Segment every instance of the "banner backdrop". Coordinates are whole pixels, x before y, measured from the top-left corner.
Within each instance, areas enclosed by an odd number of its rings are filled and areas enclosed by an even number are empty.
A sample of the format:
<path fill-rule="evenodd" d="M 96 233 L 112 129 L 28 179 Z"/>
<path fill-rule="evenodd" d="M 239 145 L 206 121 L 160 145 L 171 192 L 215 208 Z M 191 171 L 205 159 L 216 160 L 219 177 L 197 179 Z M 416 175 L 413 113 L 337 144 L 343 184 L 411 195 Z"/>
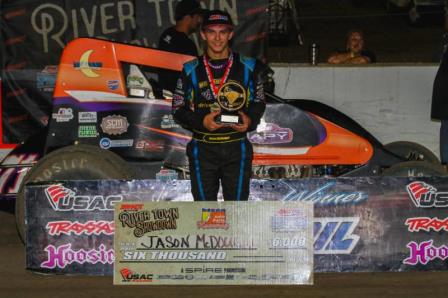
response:
<path fill-rule="evenodd" d="M 440 177 L 403 178 L 385 177 L 358 177 L 354 178 L 283 180 L 252 180 L 250 201 L 306 201 L 314 203 L 314 271 L 319 272 L 401 271 L 422 270 L 448 270 L 448 235 L 448 178 Z M 114 232 L 113 217 L 114 204 L 118 202 L 173 201 L 192 201 L 189 180 L 166 182 L 151 180 L 139 180 L 127 181 L 105 180 L 101 181 L 75 181 L 28 185 L 26 189 L 27 245 L 26 267 L 34 271 L 67 274 L 112 275 L 114 262 L 113 237 Z"/>
<path fill-rule="evenodd" d="M 18 143 L 47 125 L 51 109 L 52 92 L 57 72 L 57 67 L 62 50 L 69 41 L 79 37 L 91 37 L 102 38 L 119 42 L 135 44 L 147 47 L 157 47 L 158 38 L 162 31 L 174 24 L 174 10 L 177 0 L 130 0 L 126 1 L 108 0 L 57 0 L 47 1 L 25 0 L 1 1 L 1 32 L 2 40 L 0 44 L 1 56 L 1 75 L 3 82 L 2 120 L 3 124 L 3 143 Z M 201 0 L 201 5 L 208 9 L 221 9 L 229 12 L 237 26 L 232 46 L 234 50 L 249 56 L 264 58 L 264 46 L 267 28 L 267 12 L 268 0 Z M 195 43 L 200 47 L 198 36 L 194 36 Z"/>

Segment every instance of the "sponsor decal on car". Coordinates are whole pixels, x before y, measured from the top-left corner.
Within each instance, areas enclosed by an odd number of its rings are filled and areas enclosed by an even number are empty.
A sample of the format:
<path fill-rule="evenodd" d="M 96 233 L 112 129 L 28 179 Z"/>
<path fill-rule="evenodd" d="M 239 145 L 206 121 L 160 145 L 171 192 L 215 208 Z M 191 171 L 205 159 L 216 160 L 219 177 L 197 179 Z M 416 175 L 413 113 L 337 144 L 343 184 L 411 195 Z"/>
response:
<path fill-rule="evenodd" d="M 127 83 L 128 87 L 143 87 L 144 82 L 144 78 L 140 76 L 134 75 L 128 75 L 127 78 Z"/>
<path fill-rule="evenodd" d="M 59 108 L 57 113 L 53 113 L 52 116 L 52 118 L 56 120 L 56 122 L 67 122 L 74 118 L 73 111 L 71 108 Z"/>
<path fill-rule="evenodd" d="M 174 119 L 172 114 L 165 114 L 164 116 L 163 114 L 162 120 L 160 126 L 162 129 L 179 128 L 180 128 L 180 125 L 177 124 Z"/>
<path fill-rule="evenodd" d="M 78 112 L 78 122 L 81 123 L 96 123 L 97 121 L 97 112 Z"/>
<path fill-rule="evenodd" d="M 101 69 L 104 63 L 100 62 L 92 62 L 88 60 L 90 60 L 90 56 L 94 51 L 91 49 L 86 51 L 81 55 L 80 60 L 73 63 L 73 67 L 77 70 L 81 71 L 86 77 L 91 78 L 95 78 L 100 76 L 96 71 L 102 70 Z"/>
<path fill-rule="evenodd" d="M 272 123 L 261 122 L 257 128 L 257 130 L 249 133 L 248 137 L 251 143 L 258 144 L 275 144 L 290 143 L 293 139 L 293 131 L 289 128 L 282 128 L 276 124 Z"/>
<path fill-rule="evenodd" d="M 104 149 L 108 149 L 114 147 L 132 147 L 133 145 L 134 140 L 132 139 L 114 140 L 112 140 L 108 138 L 102 138 L 99 143 L 101 148 Z"/>
<path fill-rule="evenodd" d="M 406 190 L 415 206 L 421 208 L 443 208 L 448 207 L 448 192 L 438 192 L 436 188 L 424 182 L 416 181 L 411 183 L 406 186 Z"/>
<path fill-rule="evenodd" d="M 117 80 L 107 80 L 107 85 L 108 89 L 114 91 L 118 89 L 119 87 L 119 81 Z"/>
<path fill-rule="evenodd" d="M 42 71 L 37 73 L 36 78 L 36 88 L 44 92 L 53 92 L 56 80 L 57 70 L 58 72 L 58 66 L 56 65 L 47 65 Z"/>
<path fill-rule="evenodd" d="M 103 118 L 100 126 L 101 126 L 103 132 L 110 135 L 119 135 L 124 133 L 127 132 L 129 125 L 127 118 L 123 116 L 119 115 L 110 115 L 108 116 Z"/>
<path fill-rule="evenodd" d="M 81 138 L 88 138 L 97 137 L 98 135 L 98 133 L 95 125 L 80 125 L 78 128 L 78 137 Z"/>
<path fill-rule="evenodd" d="M 136 149 L 148 152 L 163 152 L 164 148 L 164 144 L 165 144 L 164 140 L 138 140 L 135 145 L 135 147 Z"/>

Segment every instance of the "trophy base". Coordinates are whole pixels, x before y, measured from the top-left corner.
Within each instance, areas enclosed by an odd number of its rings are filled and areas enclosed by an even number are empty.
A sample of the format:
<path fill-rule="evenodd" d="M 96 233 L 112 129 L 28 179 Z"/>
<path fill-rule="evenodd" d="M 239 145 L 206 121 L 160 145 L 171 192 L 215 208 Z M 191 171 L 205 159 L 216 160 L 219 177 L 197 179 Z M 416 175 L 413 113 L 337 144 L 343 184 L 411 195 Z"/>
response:
<path fill-rule="evenodd" d="M 217 117 L 216 122 L 222 124 L 241 124 L 243 123 L 241 118 L 237 115 L 222 114 Z"/>

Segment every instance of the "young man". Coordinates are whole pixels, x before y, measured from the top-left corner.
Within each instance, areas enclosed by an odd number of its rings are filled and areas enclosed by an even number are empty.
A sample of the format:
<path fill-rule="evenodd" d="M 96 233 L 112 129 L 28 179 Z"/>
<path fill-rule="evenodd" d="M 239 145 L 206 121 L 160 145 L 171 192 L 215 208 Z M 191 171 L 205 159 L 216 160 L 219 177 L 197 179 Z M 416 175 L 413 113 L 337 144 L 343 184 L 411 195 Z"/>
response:
<path fill-rule="evenodd" d="M 206 11 L 200 7 L 199 1 L 193 0 L 183 0 L 178 2 L 175 9 L 175 13 L 176 25 L 165 30 L 160 37 L 158 47 L 161 50 L 194 56 L 198 56 L 197 48 L 193 41 L 188 36 L 198 30 L 202 22 L 203 13 Z M 177 79 L 179 76 L 177 72 L 165 70 L 159 70 L 159 81 L 163 89 L 173 91 L 175 87 Z"/>
<path fill-rule="evenodd" d="M 224 200 L 247 200 L 249 195 L 249 184 L 251 173 L 253 151 L 252 146 L 246 137 L 246 133 L 256 128 L 265 109 L 264 94 L 260 66 L 255 59 L 245 57 L 231 51 L 229 43 L 233 36 L 233 24 L 229 14 L 218 10 L 214 10 L 205 15 L 201 32 L 201 36 L 207 45 L 205 55 L 185 64 L 181 76 L 178 80 L 173 99 L 173 114 L 175 119 L 185 128 L 193 132 L 193 139 L 187 146 L 187 153 L 189 160 L 192 191 L 195 200 L 216 200 L 220 181 L 222 186 Z M 231 123 L 227 123 L 223 120 L 231 107 L 237 108 L 233 112 Z"/>

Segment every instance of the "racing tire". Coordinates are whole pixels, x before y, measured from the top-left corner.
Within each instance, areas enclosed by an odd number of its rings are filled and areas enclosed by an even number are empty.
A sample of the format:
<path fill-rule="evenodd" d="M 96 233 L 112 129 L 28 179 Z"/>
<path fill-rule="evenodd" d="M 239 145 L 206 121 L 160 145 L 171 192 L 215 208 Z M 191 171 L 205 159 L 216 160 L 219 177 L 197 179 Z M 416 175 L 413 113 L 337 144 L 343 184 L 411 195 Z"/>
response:
<path fill-rule="evenodd" d="M 443 166 L 431 163 L 424 161 L 407 161 L 398 163 L 382 171 L 382 176 L 407 177 L 437 176 L 444 176 L 448 175 L 448 174 Z"/>
<path fill-rule="evenodd" d="M 440 165 L 440 161 L 436 155 L 431 151 L 425 147 L 419 144 L 413 142 L 405 141 L 397 141 L 384 145 L 385 149 L 399 156 L 404 158 L 409 161 L 425 161 L 433 164 Z"/>
<path fill-rule="evenodd" d="M 133 179 L 133 174 L 128 164 L 120 157 L 114 153 L 97 147 L 86 145 L 73 145 L 56 150 L 47 155 L 36 163 L 26 175 L 19 189 L 15 205 L 15 210 L 16 224 L 19 236 L 23 243 L 26 243 L 25 193 L 25 183 L 32 182 L 62 180 L 86 180 L 109 179 L 119 179 L 128 180 Z"/>

